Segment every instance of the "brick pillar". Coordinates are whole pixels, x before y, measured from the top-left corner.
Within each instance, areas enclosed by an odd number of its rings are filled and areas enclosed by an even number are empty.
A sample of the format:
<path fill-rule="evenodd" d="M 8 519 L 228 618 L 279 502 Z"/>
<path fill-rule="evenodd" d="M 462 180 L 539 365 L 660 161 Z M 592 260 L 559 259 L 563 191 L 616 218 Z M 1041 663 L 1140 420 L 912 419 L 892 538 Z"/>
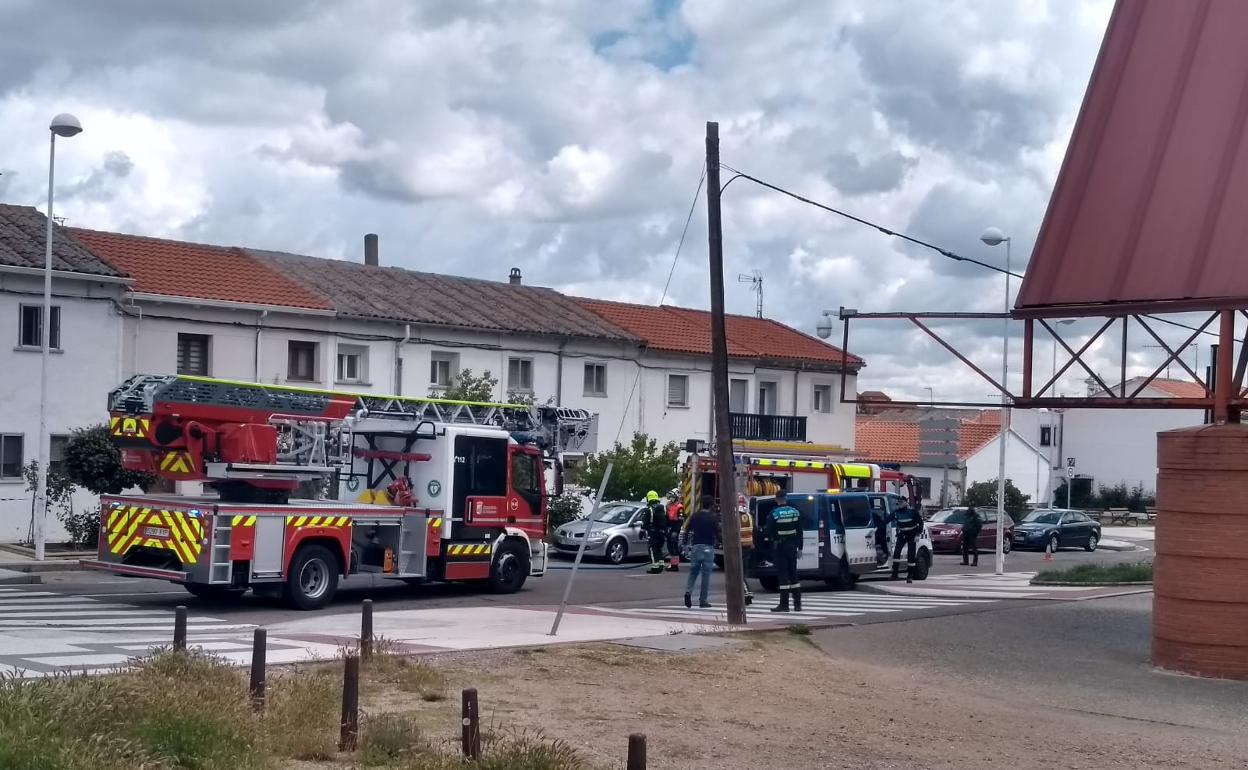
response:
<path fill-rule="evenodd" d="M 1200 676 L 1248 680 L 1248 425 L 1224 424 L 1158 433 L 1157 524 L 1156 528 L 1152 660 L 1157 667 Z"/>

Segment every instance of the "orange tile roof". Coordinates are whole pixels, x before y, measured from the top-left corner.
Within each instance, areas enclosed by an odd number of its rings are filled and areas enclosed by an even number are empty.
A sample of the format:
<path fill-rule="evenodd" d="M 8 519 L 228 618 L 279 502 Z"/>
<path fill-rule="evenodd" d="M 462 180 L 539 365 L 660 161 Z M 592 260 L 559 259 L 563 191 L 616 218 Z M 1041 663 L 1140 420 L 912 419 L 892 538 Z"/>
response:
<path fill-rule="evenodd" d="M 575 298 L 581 305 L 645 341 L 649 349 L 706 356 L 711 354 L 710 312 L 671 306 L 652 306 L 583 298 Z M 749 316 L 729 315 L 726 319 L 729 357 L 782 361 L 798 361 L 839 367 L 843 364 L 856 369 L 864 364 L 862 359 L 778 322 Z"/>
<path fill-rule="evenodd" d="M 863 416 L 856 419 L 855 456 L 859 460 L 876 463 L 918 464 L 920 450 L 920 424 L 916 421 L 886 421 Z M 999 434 L 998 424 L 964 420 L 959 424 L 958 457 L 964 460 L 978 451 Z"/>
<path fill-rule="evenodd" d="M 1156 378 L 1148 385 L 1174 398 L 1204 398 L 1208 396 L 1204 387 L 1193 381 Z"/>
<path fill-rule="evenodd" d="M 210 300 L 322 310 L 334 310 L 329 302 L 248 255 L 241 249 L 74 228 L 69 228 L 74 237 L 100 258 L 134 278 L 136 292 Z"/>

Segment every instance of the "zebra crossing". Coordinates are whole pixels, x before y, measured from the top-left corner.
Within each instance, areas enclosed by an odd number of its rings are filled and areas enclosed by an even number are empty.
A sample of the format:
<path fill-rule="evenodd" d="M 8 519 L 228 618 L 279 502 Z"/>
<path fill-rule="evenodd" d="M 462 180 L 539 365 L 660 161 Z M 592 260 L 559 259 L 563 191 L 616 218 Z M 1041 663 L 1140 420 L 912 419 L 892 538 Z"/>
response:
<path fill-rule="evenodd" d="M 954 598 L 908 597 L 856 592 L 839 593 L 802 593 L 802 612 L 774 613 L 769 610 L 777 596 L 770 594 L 758 594 L 746 611 L 747 621 L 760 624 L 771 623 L 817 622 L 896 613 L 937 610 L 993 603 L 995 599 L 983 598 Z M 723 596 L 712 597 L 713 608 L 687 608 L 680 604 L 641 608 L 625 608 L 591 607 L 595 611 L 614 614 L 720 625 L 728 625 Z"/>
<path fill-rule="evenodd" d="M 939 598 L 1052 599 L 1076 600 L 1083 598 L 1093 598 L 1097 595 L 1105 593 L 1105 588 L 1097 586 L 1033 586 L 1030 581 L 1036 576 L 1037 572 L 1007 572 L 1000 575 L 989 573 L 971 573 L 932 575 L 923 581 L 910 584 L 899 582 L 884 581 L 871 583 L 873 588 L 895 596 L 929 599 Z"/>
<path fill-rule="evenodd" d="M 174 613 L 171 609 L 145 607 L 100 598 L 43 591 L 0 587 L 0 675 L 31 677 L 58 672 L 96 672 L 110 670 L 153 648 L 172 644 Z M 250 649 L 248 634 L 256 626 L 193 613 L 188 614 L 187 630 L 188 644 L 223 654 Z"/>

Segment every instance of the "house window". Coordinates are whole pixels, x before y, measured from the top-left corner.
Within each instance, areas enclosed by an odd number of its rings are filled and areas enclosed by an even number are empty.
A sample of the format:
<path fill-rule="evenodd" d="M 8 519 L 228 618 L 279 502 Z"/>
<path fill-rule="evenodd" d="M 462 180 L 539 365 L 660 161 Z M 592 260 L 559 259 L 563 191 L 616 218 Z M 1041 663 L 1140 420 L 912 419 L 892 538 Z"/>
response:
<path fill-rule="evenodd" d="M 315 380 L 317 351 L 318 343 L 312 342 L 291 340 L 288 344 L 288 370 L 287 379 L 293 381 L 311 382 Z"/>
<path fill-rule="evenodd" d="M 533 360 L 526 358 L 509 358 L 508 365 L 507 387 L 509 391 L 518 392 L 533 392 Z"/>
<path fill-rule="evenodd" d="M 1048 447 L 1052 446 L 1052 426 L 1042 426 L 1040 429 L 1040 446 L 1044 447 Z"/>
<path fill-rule="evenodd" d="M 366 382 L 367 378 L 366 368 L 368 348 L 360 346 L 339 345 L 337 349 L 336 364 L 336 381 L 340 383 L 359 384 Z"/>
<path fill-rule="evenodd" d="M 63 472 L 64 468 L 64 452 L 70 436 L 59 434 L 50 435 L 49 472 Z"/>
<path fill-rule="evenodd" d="M 917 493 L 920 499 L 931 499 L 932 483 L 932 479 L 929 477 L 914 477 L 917 484 Z"/>
<path fill-rule="evenodd" d="M 730 412 L 740 413 L 744 413 L 748 411 L 748 380 L 742 379 L 731 379 L 729 399 Z"/>
<path fill-rule="evenodd" d="M 458 355 L 453 353 L 434 352 L 431 357 L 430 382 L 433 387 L 447 388 L 451 387 L 458 369 Z"/>
<path fill-rule="evenodd" d="M 813 391 L 813 411 L 817 413 L 830 413 L 832 410 L 831 404 L 832 398 L 832 387 L 829 385 L 815 385 Z"/>
<path fill-rule="evenodd" d="M 688 397 L 689 379 L 688 375 L 674 374 L 668 374 L 667 406 L 672 407 L 688 407 Z"/>
<path fill-rule="evenodd" d="M 19 338 L 18 343 L 20 347 L 41 348 L 43 343 L 43 339 L 41 331 L 43 306 L 39 305 L 20 305 Z M 59 350 L 61 346 L 61 306 L 50 306 L 51 329 L 50 348 Z"/>
<path fill-rule="evenodd" d="M 584 371 L 584 395 L 588 396 L 603 397 L 607 395 L 607 369 L 605 364 L 586 364 Z"/>
<path fill-rule="evenodd" d="M 181 334 L 177 335 L 177 373 L 183 375 L 209 376 L 209 355 L 210 335 Z"/>
<path fill-rule="evenodd" d="M 7 479 L 20 479 L 23 462 L 23 436 L 11 434 L 0 434 L 0 480 Z"/>

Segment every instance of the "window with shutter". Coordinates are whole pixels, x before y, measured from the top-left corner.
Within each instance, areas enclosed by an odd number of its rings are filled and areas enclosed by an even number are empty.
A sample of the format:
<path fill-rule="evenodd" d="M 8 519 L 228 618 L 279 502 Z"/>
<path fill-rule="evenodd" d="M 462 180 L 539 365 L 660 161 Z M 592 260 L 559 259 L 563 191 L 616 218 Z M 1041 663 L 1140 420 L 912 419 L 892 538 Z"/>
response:
<path fill-rule="evenodd" d="M 194 334 L 178 334 L 177 343 L 177 374 L 204 376 L 209 376 L 209 352 L 210 336 Z"/>
<path fill-rule="evenodd" d="M 688 406 L 688 376 L 672 374 L 668 376 L 668 389 L 667 404 L 671 407 L 684 407 Z"/>

